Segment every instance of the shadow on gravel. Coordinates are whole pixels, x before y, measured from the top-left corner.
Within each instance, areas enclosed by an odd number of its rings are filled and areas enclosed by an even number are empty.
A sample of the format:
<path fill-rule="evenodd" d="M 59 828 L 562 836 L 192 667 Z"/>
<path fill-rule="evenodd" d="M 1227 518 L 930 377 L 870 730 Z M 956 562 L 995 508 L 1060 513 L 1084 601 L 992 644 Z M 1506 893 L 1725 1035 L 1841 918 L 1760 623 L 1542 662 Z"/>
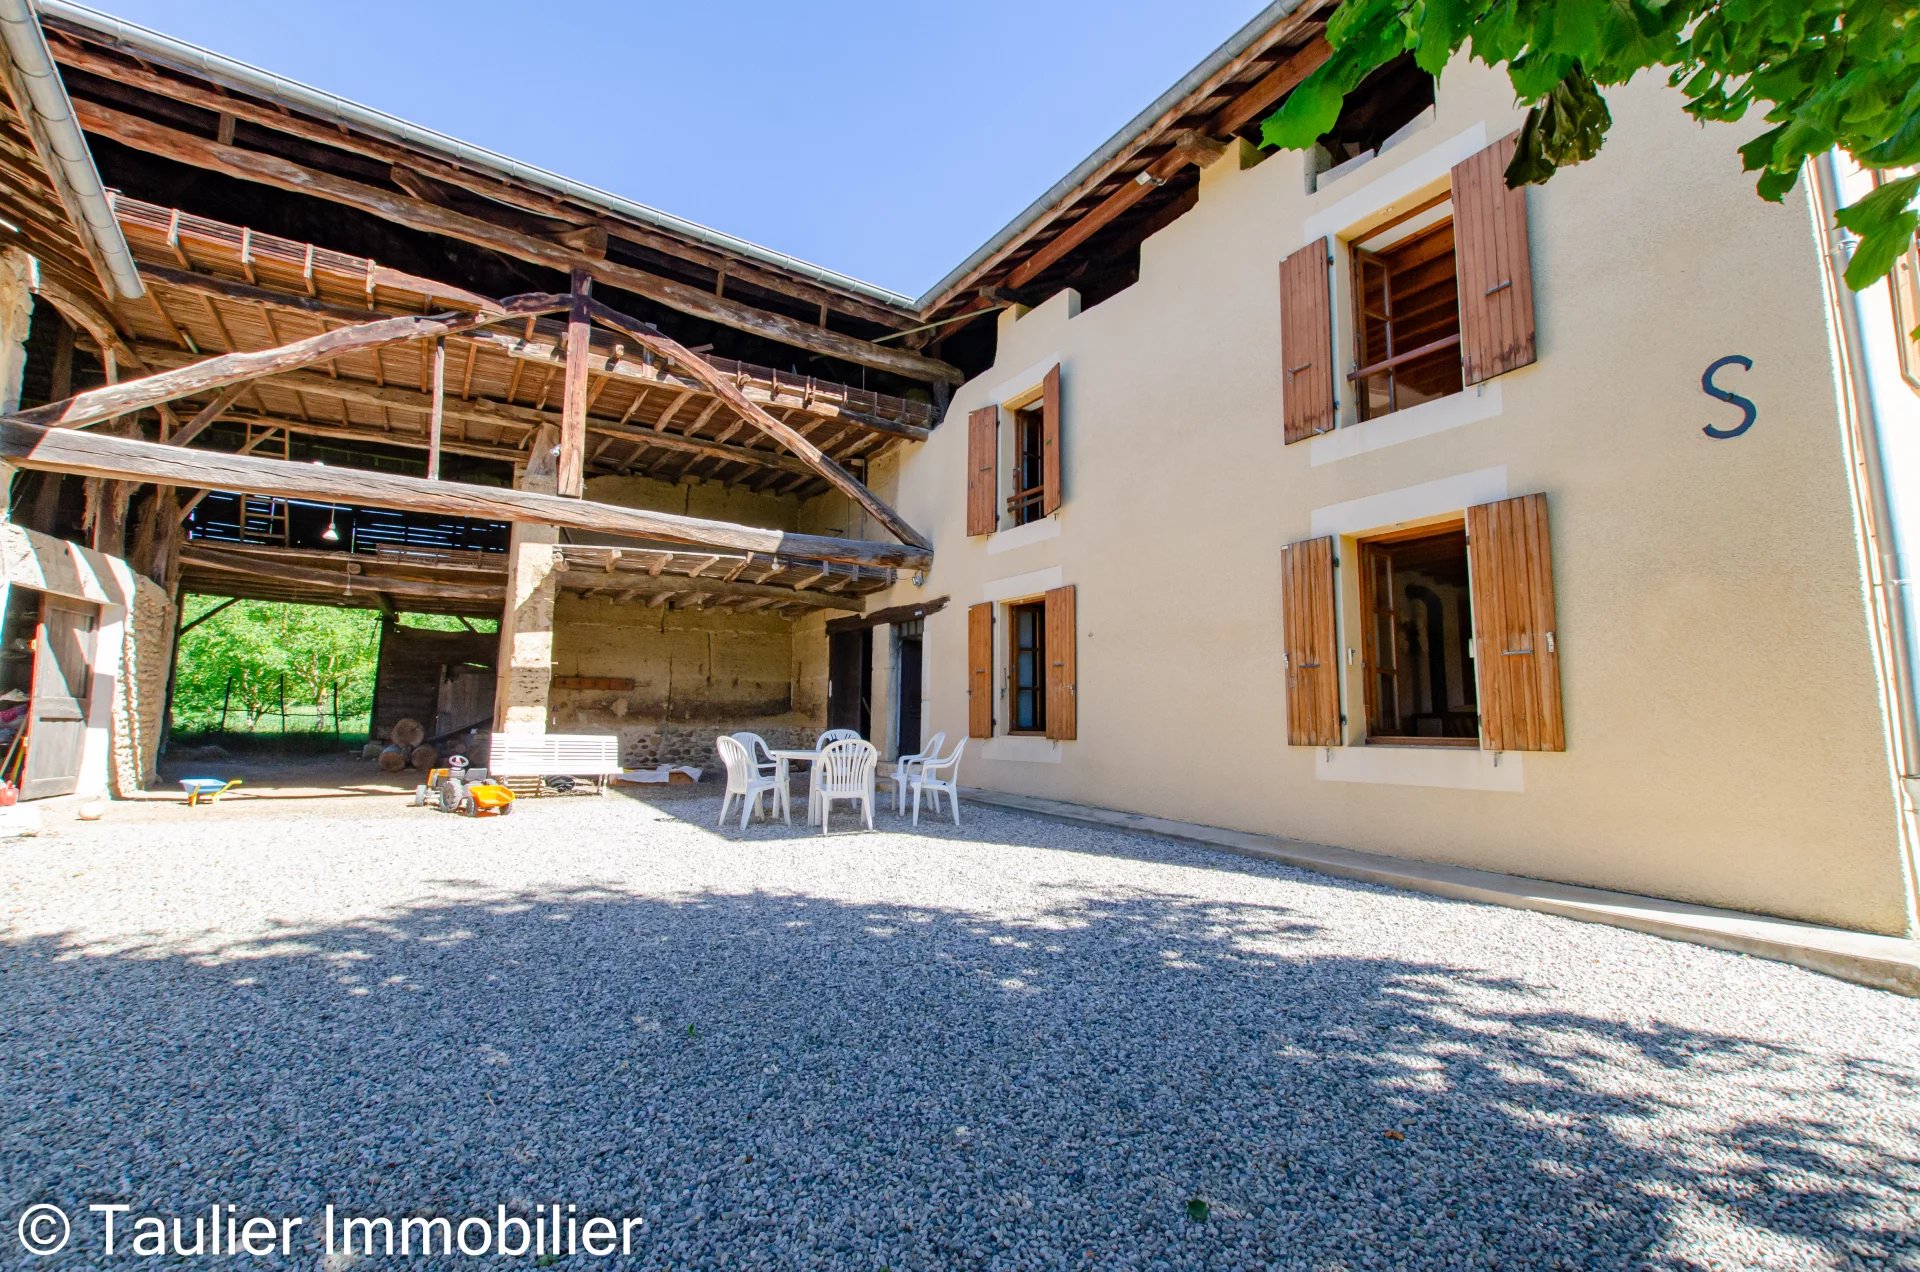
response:
<path fill-rule="evenodd" d="M 703 895 L 676 902 L 589 890 L 425 902 L 380 921 L 298 932 L 208 955 L 155 948 L 105 957 L 52 940 L 0 946 L 0 1246 L 13 1261 L 13 1219 L 28 1202 L 128 1201 L 138 1210 L 187 1215 L 216 1201 L 256 1213 L 316 1215 L 326 1202 L 359 1214 L 480 1213 L 555 1201 L 648 1219 L 639 1265 L 845 1268 L 1465 1265 L 1607 1267 L 1689 1261 L 1711 1246 L 1733 1266 L 1785 1258 L 1817 1264 L 1915 1257 L 1920 1162 L 1868 1137 L 1874 1099 L 1915 1100 L 1911 1072 L 1851 1066 L 1815 1079 L 1863 1089 L 1862 1123 L 1837 1124 L 1768 1100 L 1829 1059 L 1670 1026 L 1643 1028 L 1556 1011 L 1529 986 L 1437 965 L 1313 954 L 1311 927 L 1276 909 L 1133 894 L 1016 923 L 939 910 L 858 906 L 799 895 Z M 1686 1114 L 1669 1102 L 1705 1082 L 1761 1115 L 1723 1129 L 1679 1130 L 1652 1149 L 1622 1127 Z M 78 1247 L 38 1267 L 100 1265 L 84 1227 Z"/>

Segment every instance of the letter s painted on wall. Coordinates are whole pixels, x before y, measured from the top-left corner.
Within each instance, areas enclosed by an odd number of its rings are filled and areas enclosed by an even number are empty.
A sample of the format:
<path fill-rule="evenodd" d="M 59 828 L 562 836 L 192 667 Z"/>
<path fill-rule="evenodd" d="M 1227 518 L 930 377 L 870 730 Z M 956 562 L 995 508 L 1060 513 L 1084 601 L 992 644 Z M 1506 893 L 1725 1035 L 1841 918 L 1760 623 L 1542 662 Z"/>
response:
<path fill-rule="evenodd" d="M 1703 391 L 1710 396 L 1741 408 L 1744 417 L 1738 424 L 1728 428 L 1709 425 L 1702 430 L 1708 437 L 1718 440 L 1736 438 L 1748 431 L 1757 419 L 1758 411 L 1756 404 L 1749 398 L 1716 385 L 1713 380 L 1714 375 L 1727 365 L 1737 365 L 1746 370 L 1751 370 L 1753 363 L 1751 358 L 1738 354 L 1723 356 L 1710 364 L 1703 373 L 1701 383 Z"/>

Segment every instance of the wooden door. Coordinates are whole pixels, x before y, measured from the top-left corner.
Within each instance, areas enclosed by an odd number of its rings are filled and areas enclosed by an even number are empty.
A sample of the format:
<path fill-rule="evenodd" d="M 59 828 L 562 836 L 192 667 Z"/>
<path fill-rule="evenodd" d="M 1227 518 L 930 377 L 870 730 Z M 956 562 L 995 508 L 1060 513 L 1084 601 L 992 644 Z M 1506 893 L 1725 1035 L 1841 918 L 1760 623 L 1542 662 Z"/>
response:
<path fill-rule="evenodd" d="M 827 724 L 829 728 L 855 729 L 862 738 L 870 737 L 870 724 L 872 628 L 865 628 L 858 631 L 836 633 L 829 635 L 829 682 Z"/>
<path fill-rule="evenodd" d="M 898 688 L 895 743 L 897 755 L 914 754 L 920 752 L 922 737 L 923 678 L 923 640 L 919 634 L 899 636 L 897 644 Z"/>
<path fill-rule="evenodd" d="M 21 785 L 21 798 L 33 799 L 70 794 L 76 789 L 87 728 L 86 722 L 98 612 L 97 607 L 48 595 L 43 601 L 36 637 L 32 694 L 30 702 L 26 760 Z"/>
<path fill-rule="evenodd" d="M 1288 743 L 1292 745 L 1329 746 L 1342 745 L 1335 607 L 1333 539 L 1326 537 L 1289 544 L 1282 551 L 1283 662 L 1286 670 Z"/>

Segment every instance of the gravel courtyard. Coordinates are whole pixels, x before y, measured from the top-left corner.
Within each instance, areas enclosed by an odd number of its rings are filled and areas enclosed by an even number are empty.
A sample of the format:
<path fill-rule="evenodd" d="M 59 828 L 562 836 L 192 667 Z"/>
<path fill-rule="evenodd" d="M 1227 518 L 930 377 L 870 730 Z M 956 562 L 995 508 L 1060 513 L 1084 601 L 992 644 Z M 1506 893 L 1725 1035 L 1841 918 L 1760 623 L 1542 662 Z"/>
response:
<path fill-rule="evenodd" d="M 0 847 L 0 1266 L 107 1267 L 88 1203 L 189 1218 L 218 1202 L 258 1216 L 473 1214 L 559 1203 L 646 1220 L 633 1260 L 568 1257 L 555 1266 L 832 1269 L 1920 1266 L 1920 1003 L 1791 968 L 1599 927 L 1348 883 L 1158 839 L 968 806 L 963 830 L 883 816 L 880 832 L 713 831 L 717 796 L 524 801 L 512 817 L 474 822 L 405 807 L 392 796 L 116 808 L 105 823 L 53 820 L 41 837 Z M 14 1240 L 18 1214 L 54 1202 L 81 1218 L 63 1255 L 30 1260 Z M 257 1266 L 348 1267 L 314 1240 Z M 378 1256 L 358 1266 L 451 1266 Z"/>

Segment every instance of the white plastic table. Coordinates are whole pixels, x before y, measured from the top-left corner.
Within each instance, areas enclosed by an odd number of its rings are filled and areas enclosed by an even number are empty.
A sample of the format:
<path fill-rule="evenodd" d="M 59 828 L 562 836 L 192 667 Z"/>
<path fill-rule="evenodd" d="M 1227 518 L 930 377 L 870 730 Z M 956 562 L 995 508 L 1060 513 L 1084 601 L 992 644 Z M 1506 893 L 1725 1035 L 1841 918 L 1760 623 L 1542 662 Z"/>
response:
<path fill-rule="evenodd" d="M 816 765 L 822 754 L 820 749 L 787 748 L 783 749 L 770 749 L 769 753 L 775 761 L 775 774 L 776 790 L 786 824 L 791 825 L 790 808 L 790 764 L 796 761 Z M 810 795 L 808 803 L 808 823 L 813 825 L 814 817 L 811 790 L 812 777 L 810 772 Z"/>

